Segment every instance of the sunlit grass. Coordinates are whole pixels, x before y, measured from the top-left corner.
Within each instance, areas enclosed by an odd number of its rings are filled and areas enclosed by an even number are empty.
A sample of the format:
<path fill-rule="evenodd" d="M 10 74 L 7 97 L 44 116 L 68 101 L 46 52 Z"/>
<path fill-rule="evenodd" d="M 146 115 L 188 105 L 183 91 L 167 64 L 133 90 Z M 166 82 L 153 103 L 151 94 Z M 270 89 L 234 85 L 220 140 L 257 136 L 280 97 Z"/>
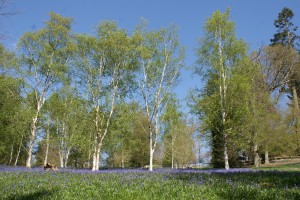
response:
<path fill-rule="evenodd" d="M 105 170 L 94 173 L 88 170 L 50 171 L 43 171 L 39 169 L 28 170 L 21 168 L 14 169 L 8 168 L 0 168 L 0 193 L 1 199 L 82 199 L 86 200 L 91 199 L 175 199 L 300 199 L 300 172 L 259 171 L 248 169 L 237 169 L 228 171 L 224 170 L 158 170 L 151 172 L 140 170 Z"/>
<path fill-rule="evenodd" d="M 300 162 L 296 163 L 283 163 L 273 164 L 275 163 L 267 165 L 266 165 L 259 168 L 257 169 L 264 170 L 270 170 L 285 171 L 289 171 L 300 172 Z"/>

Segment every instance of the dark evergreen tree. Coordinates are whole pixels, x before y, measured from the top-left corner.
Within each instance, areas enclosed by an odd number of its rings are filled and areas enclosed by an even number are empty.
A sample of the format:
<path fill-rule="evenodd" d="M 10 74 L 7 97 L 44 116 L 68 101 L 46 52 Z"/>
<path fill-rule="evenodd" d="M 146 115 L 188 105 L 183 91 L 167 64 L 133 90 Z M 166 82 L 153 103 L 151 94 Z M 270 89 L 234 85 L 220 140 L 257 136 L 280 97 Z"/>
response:
<path fill-rule="evenodd" d="M 292 22 L 294 15 L 293 11 L 290 9 L 285 7 L 279 14 L 277 20 L 275 20 L 274 24 L 277 29 L 276 35 L 274 33 L 274 38 L 270 40 L 271 42 L 271 46 L 278 45 L 282 45 L 290 49 L 291 53 L 298 50 L 299 52 L 299 45 L 298 40 L 299 42 L 300 36 L 296 32 L 298 28 Z M 293 123 L 295 130 L 297 136 L 300 132 L 299 130 L 300 126 L 300 115 L 299 102 L 298 100 L 300 88 L 300 83 L 299 57 L 293 59 L 298 59 L 297 63 L 292 69 L 290 76 L 290 80 L 287 84 L 287 88 L 288 88 L 287 92 L 289 93 L 289 97 L 292 103 L 290 104 L 292 108 L 293 114 Z M 300 149 L 300 142 L 298 146 Z M 287 64 L 286 62 L 282 65 Z"/>
<path fill-rule="evenodd" d="M 294 16 L 294 14 L 292 10 L 288 8 L 285 7 L 278 15 L 278 19 L 274 21 L 274 24 L 277 29 L 277 31 L 275 35 L 274 33 L 274 38 L 271 39 L 271 46 L 273 46 L 279 44 L 286 46 L 292 47 L 296 47 L 300 44 L 297 43 L 298 39 L 299 41 L 299 37 L 296 33 L 298 27 L 293 24 L 292 20 Z"/>

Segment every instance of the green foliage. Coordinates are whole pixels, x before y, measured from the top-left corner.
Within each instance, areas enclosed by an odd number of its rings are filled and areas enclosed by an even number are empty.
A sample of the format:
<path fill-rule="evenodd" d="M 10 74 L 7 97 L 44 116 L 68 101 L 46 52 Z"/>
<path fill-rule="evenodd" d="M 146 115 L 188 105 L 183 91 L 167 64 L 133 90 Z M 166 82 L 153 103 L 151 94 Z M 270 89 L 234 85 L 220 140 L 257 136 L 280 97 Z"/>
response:
<path fill-rule="evenodd" d="M 145 114 L 142 112 L 140 107 L 137 102 L 133 102 L 129 103 L 124 103 L 117 105 L 115 112 L 113 117 L 112 124 L 109 131 L 110 133 L 104 145 L 104 151 L 109 155 L 108 160 L 108 167 L 144 167 L 148 163 L 149 151 L 149 141 L 148 137 L 149 133 L 147 131 L 148 123 Z"/>
<path fill-rule="evenodd" d="M 230 76 L 230 69 L 234 67 L 237 61 L 243 59 L 246 55 L 246 46 L 245 42 L 241 40 L 237 40 L 235 32 L 235 26 L 234 22 L 230 20 L 230 11 L 228 8 L 223 14 L 219 11 L 214 12 L 211 17 L 207 21 L 204 27 L 205 33 L 205 37 L 200 39 L 199 46 L 196 51 L 198 58 L 197 63 L 198 65 L 194 68 L 194 72 L 204 77 L 219 73 L 221 69 L 221 64 L 227 66 L 225 67 L 229 69 L 225 72 Z M 220 56 L 219 45 L 221 41 L 222 52 Z M 224 58 L 222 62 L 220 62 L 220 57 Z"/>
<path fill-rule="evenodd" d="M 77 93 L 75 88 L 70 86 L 61 89 L 61 90 L 51 95 L 45 105 L 45 109 L 43 113 L 44 119 L 41 121 L 43 129 L 45 133 L 49 130 L 51 139 L 50 142 L 50 149 L 51 153 L 48 157 L 50 163 L 59 163 L 59 154 L 64 157 L 65 163 L 69 162 L 68 161 L 68 157 L 71 152 L 75 154 L 75 149 L 78 156 L 80 154 L 84 154 L 89 143 L 89 136 L 87 131 L 86 133 L 86 127 L 88 110 L 86 108 L 86 102 L 79 97 Z M 45 153 L 46 134 L 44 140 L 39 143 L 40 150 L 38 156 L 42 157 L 43 161 Z M 81 167 L 84 164 L 80 163 Z"/>
<path fill-rule="evenodd" d="M 164 124 L 163 147 L 163 166 L 170 167 L 174 168 L 175 166 L 180 167 L 187 166 L 191 163 L 194 163 L 195 159 L 194 146 L 194 141 L 193 134 L 195 131 L 192 125 L 188 125 L 186 120 L 183 118 L 185 117 L 179 109 L 180 108 L 179 101 L 175 96 L 170 94 L 170 97 L 168 97 L 168 101 L 166 106 L 166 110 L 163 116 L 162 115 L 162 120 Z"/>
<path fill-rule="evenodd" d="M 21 54 L 21 63 L 24 67 L 26 66 L 28 68 L 22 68 L 22 75 L 32 77 L 33 80 L 39 78 L 38 80 L 35 80 L 35 84 L 41 87 L 44 86 L 40 84 L 43 84 L 47 88 L 54 83 L 59 82 L 66 79 L 66 74 L 69 70 L 68 61 L 74 50 L 74 45 L 71 39 L 71 27 L 72 19 L 66 18 L 54 13 L 50 13 L 50 20 L 46 23 L 46 27 L 42 29 L 35 32 L 30 32 L 23 34 L 18 44 L 18 48 Z"/>
<path fill-rule="evenodd" d="M 243 141 L 242 137 L 246 134 L 242 127 L 247 120 L 248 99 L 250 95 L 251 84 L 249 80 L 249 74 L 247 74 L 247 67 L 242 66 L 252 66 L 246 63 L 249 62 L 246 58 L 246 44 L 241 40 L 236 39 L 234 23 L 230 19 L 229 8 L 223 13 L 216 11 L 207 21 L 205 25 L 205 37 L 201 39 L 197 51 L 198 60 L 197 61 L 198 66 L 195 68 L 194 72 L 202 76 L 206 82 L 204 87 L 200 94 L 194 94 L 192 98 L 192 107 L 199 117 L 202 122 L 202 130 L 210 135 L 212 146 L 212 161 L 216 167 L 222 166 L 224 143 L 228 145 L 228 152 L 233 156 L 236 151 L 232 149 L 238 146 L 231 144 L 234 141 L 241 146 Z M 231 157 L 231 161 L 235 158 Z"/>
<path fill-rule="evenodd" d="M 2 73 L 12 69 L 12 67 L 16 67 L 17 65 L 17 59 L 14 53 L 7 50 L 5 48 L 1 43 L 0 45 L 0 68 Z"/>
<path fill-rule="evenodd" d="M 26 108 L 23 107 L 21 103 L 23 99 L 20 95 L 20 81 L 12 77 L 0 75 L 0 133 L 1 137 L 0 146 L 0 163 L 5 164 L 12 164 L 12 161 L 15 161 L 17 154 L 17 149 L 19 148 L 20 142 L 25 145 L 25 141 L 20 139 L 27 134 L 26 130 L 28 130 L 29 120 L 27 114 Z M 21 153 L 25 153 L 23 148 Z"/>

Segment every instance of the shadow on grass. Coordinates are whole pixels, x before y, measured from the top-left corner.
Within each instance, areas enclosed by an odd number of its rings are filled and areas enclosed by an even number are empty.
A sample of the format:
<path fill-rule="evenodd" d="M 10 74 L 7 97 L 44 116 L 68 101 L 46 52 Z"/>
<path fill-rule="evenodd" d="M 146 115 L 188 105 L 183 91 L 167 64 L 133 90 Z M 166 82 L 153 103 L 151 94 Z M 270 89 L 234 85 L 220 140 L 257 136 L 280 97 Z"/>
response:
<path fill-rule="evenodd" d="M 52 199 L 53 195 L 59 190 L 53 190 L 55 189 L 49 190 L 44 189 L 42 190 L 36 191 L 29 194 L 18 195 L 9 197 L 8 196 L 7 200 L 35 200 L 48 199 Z"/>
<path fill-rule="evenodd" d="M 246 188 L 236 188 L 233 190 L 220 190 L 216 191 L 217 196 L 218 194 L 219 199 L 228 200 L 239 200 L 243 199 L 248 200 L 270 200 L 281 199 L 296 200 L 300 199 L 300 195 L 299 191 L 295 190 L 262 190 L 254 189 L 250 190 Z"/>
<path fill-rule="evenodd" d="M 207 174 L 203 173 L 203 174 L 195 172 L 196 173 L 178 173 L 170 174 L 168 178 L 175 179 L 186 182 L 186 183 L 202 185 L 205 191 L 211 191 L 215 194 L 221 199 L 300 199 L 300 172 L 272 171 L 263 171 L 241 172 L 229 172 L 228 173 L 224 172 L 214 172 Z"/>

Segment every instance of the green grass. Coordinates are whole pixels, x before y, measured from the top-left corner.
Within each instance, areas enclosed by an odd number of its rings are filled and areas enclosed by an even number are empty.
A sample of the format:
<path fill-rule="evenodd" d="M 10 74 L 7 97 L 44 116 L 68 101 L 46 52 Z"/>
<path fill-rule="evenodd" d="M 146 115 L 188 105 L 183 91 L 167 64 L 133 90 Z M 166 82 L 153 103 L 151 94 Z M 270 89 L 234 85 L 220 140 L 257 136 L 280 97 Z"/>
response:
<path fill-rule="evenodd" d="M 300 172 L 300 163 L 284 163 L 280 164 L 274 164 L 266 166 L 263 166 L 257 169 L 264 170 L 270 170 L 287 171 L 291 171 Z"/>
<path fill-rule="evenodd" d="M 285 199 L 300 199 L 300 173 L 296 172 L 260 171 L 234 170 L 228 172 L 224 170 L 179 170 L 173 171 L 169 170 L 150 173 L 150 172 L 138 170 L 114 171 L 103 171 L 96 173 L 84 172 L 80 171 L 76 172 L 50 171 L 10 171 L 0 170 L 0 198 L 12 200 L 15 199 L 21 200 L 44 199 L 81 199 L 85 200 L 92 199 L 106 199 L 128 200 L 132 199 L 145 200 L 149 199 L 153 200 L 188 199 Z"/>

